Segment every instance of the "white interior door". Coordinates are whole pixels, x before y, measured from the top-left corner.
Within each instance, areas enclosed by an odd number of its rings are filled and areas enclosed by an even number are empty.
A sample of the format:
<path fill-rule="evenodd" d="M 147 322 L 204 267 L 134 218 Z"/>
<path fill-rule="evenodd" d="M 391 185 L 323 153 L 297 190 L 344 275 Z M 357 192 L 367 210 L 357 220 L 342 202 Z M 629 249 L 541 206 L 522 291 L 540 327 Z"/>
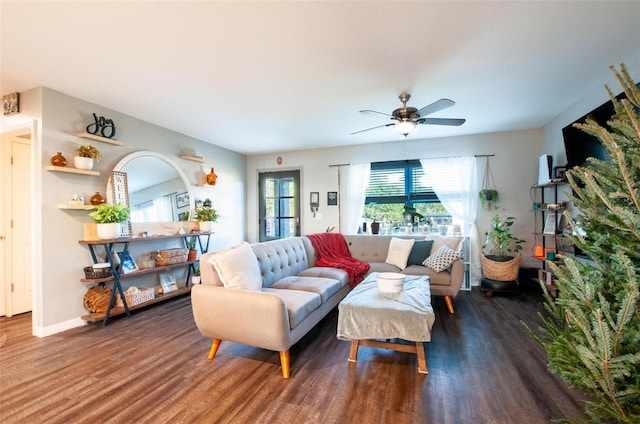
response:
<path fill-rule="evenodd" d="M 31 147 L 29 138 L 22 136 L 5 136 L 2 141 L 4 147 L 3 151 L 9 154 L 8 160 L 3 159 L 3 164 L 9 164 L 8 170 L 3 166 L 3 178 L 6 191 L 2 201 L 7 204 L 2 208 L 9 213 L 4 218 L 4 254 L 5 262 L 3 280 L 3 291 L 5 295 L 5 315 L 10 316 L 32 310 L 31 248 L 31 199 L 31 176 L 30 163 Z"/>

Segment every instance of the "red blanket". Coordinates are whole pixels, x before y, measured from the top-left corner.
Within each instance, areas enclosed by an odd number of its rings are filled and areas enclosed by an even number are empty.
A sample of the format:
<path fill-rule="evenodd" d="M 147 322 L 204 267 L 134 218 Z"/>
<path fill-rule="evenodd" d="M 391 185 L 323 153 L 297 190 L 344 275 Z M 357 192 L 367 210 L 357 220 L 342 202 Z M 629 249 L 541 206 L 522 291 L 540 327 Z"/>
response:
<path fill-rule="evenodd" d="M 316 261 L 315 266 L 321 266 L 339 268 L 345 270 L 349 277 L 349 282 L 352 288 L 361 282 L 370 268 L 369 264 L 353 258 L 350 253 L 344 236 L 340 233 L 318 233 L 307 236 L 310 240 L 316 252 Z"/>

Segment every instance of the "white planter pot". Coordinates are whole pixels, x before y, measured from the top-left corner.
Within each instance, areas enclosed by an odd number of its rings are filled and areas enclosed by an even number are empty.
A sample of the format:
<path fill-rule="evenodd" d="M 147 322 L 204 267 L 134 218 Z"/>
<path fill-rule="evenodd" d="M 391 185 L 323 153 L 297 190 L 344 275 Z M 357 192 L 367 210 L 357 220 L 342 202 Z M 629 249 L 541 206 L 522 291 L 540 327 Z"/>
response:
<path fill-rule="evenodd" d="M 75 168 L 79 169 L 88 170 L 92 170 L 94 165 L 94 159 L 92 158 L 83 157 L 79 156 L 75 156 L 74 159 L 74 164 Z"/>
<path fill-rule="evenodd" d="M 212 228 L 212 221 L 203 221 L 199 222 L 199 227 L 201 231 L 206 232 L 211 232 Z"/>
<path fill-rule="evenodd" d="M 97 234 L 100 239 L 104 240 L 109 239 L 113 239 L 118 238 L 120 230 L 120 223 L 107 223 L 105 224 L 97 224 Z"/>
<path fill-rule="evenodd" d="M 200 284 L 201 280 L 201 276 L 191 276 L 191 281 L 192 285 Z"/>

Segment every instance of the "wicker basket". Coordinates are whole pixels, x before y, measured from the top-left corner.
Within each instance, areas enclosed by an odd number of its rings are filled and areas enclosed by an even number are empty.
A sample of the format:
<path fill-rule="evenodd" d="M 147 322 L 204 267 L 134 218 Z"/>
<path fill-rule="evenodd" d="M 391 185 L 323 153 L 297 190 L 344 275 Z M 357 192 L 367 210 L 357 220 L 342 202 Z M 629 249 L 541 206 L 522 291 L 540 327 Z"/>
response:
<path fill-rule="evenodd" d="M 155 298 L 155 288 L 145 288 L 137 289 L 133 287 L 125 291 L 125 296 L 127 303 L 129 307 L 137 305 L 151 300 Z M 121 296 L 118 294 L 116 297 L 116 307 L 124 307 L 124 305 Z"/>
<path fill-rule="evenodd" d="M 84 267 L 85 279 L 96 279 L 107 278 L 112 276 L 112 271 L 111 267 L 95 268 L 91 266 L 87 266 L 89 267 Z"/>
<path fill-rule="evenodd" d="M 183 248 L 176 248 L 174 249 L 169 249 L 153 252 L 152 251 L 151 256 L 155 259 L 156 266 L 162 266 L 183 263 L 187 261 L 189 249 Z"/>
<path fill-rule="evenodd" d="M 481 256 L 482 271 L 485 278 L 498 281 L 513 281 L 517 279 L 519 271 L 519 266 L 521 259 L 521 255 L 519 252 L 513 259 L 503 262 L 494 261 L 488 258 L 483 253 Z"/>

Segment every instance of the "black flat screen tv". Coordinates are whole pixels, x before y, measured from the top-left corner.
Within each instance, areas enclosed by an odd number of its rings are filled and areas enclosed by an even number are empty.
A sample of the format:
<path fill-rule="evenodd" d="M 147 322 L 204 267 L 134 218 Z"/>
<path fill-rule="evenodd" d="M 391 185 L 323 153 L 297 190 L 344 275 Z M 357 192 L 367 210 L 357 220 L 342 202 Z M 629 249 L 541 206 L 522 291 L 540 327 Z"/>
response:
<path fill-rule="evenodd" d="M 573 127 L 574 123 L 584 123 L 588 117 L 592 117 L 597 123 L 606 128 L 610 129 L 608 123 L 615 111 L 612 101 L 608 101 L 595 109 L 576 120 L 575 122 L 563 128 L 562 131 L 567 161 L 567 170 L 577 166 L 587 166 L 587 158 L 591 157 L 603 160 L 608 160 L 608 153 L 597 137 L 590 135 L 579 129 Z M 616 96 L 617 100 L 625 99 L 627 95 L 623 92 Z"/>

